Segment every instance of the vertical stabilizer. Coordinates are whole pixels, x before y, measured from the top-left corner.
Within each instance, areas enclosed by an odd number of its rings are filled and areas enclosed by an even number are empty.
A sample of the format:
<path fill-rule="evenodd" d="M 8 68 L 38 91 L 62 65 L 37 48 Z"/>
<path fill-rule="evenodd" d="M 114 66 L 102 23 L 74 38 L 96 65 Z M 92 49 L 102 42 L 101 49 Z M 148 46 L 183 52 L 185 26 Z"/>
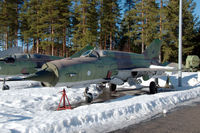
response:
<path fill-rule="evenodd" d="M 146 58 L 151 59 L 158 59 L 161 47 L 162 44 L 160 40 L 158 39 L 157 39 L 153 40 L 153 41 L 147 48 L 144 52 L 145 53 L 143 53 Z"/>

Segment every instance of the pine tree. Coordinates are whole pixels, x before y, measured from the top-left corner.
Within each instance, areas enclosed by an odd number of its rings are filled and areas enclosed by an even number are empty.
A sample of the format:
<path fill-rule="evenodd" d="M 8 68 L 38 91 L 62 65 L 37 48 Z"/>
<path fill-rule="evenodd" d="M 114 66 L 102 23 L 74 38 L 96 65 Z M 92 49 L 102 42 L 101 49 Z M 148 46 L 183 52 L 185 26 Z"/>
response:
<path fill-rule="evenodd" d="M 98 25 L 99 15 L 97 10 L 98 2 L 97 0 L 90 0 L 90 5 L 88 11 L 88 21 L 87 19 L 88 26 L 88 30 L 89 44 L 95 46 L 96 46 L 96 45 L 98 41 L 98 35 L 99 37 L 98 31 L 99 27 Z"/>
<path fill-rule="evenodd" d="M 71 25 L 70 27 L 71 21 L 70 22 L 71 16 L 71 12 L 70 8 L 72 4 L 70 0 L 67 1 L 63 0 L 59 0 L 59 6 L 58 4 L 59 10 L 59 18 L 58 23 L 60 23 L 60 28 L 57 29 L 60 29 L 61 33 L 60 31 L 60 35 L 62 38 L 62 56 L 65 57 L 66 57 L 66 53 L 69 53 L 66 50 L 66 45 L 67 41 L 69 43 L 71 31 Z"/>
<path fill-rule="evenodd" d="M 33 43 L 33 48 L 36 49 L 36 53 L 37 53 L 41 52 L 39 50 L 41 46 L 40 42 L 41 40 L 41 35 L 43 34 L 40 28 L 38 27 L 41 25 L 40 21 L 41 13 L 40 8 L 42 1 L 40 0 L 29 0 L 31 1 L 27 1 L 27 3 L 26 7 L 23 8 L 27 8 L 26 15 L 26 19 L 28 27 L 25 28 L 29 28 L 28 29 L 27 33 L 31 35 L 30 36 L 28 35 L 31 39 Z"/>
<path fill-rule="evenodd" d="M 145 6 L 144 9 L 145 16 L 143 17 L 145 17 L 144 32 L 144 38 L 145 46 L 148 46 L 153 40 L 158 38 L 159 34 L 158 26 L 159 24 L 159 15 L 158 4 L 154 1 L 156 0 L 146 0 L 148 1 L 144 1 Z"/>
<path fill-rule="evenodd" d="M 167 34 L 164 36 L 163 41 L 164 41 L 166 45 L 163 47 L 164 51 L 164 57 L 163 61 L 173 61 L 177 62 L 178 58 L 178 41 L 179 17 L 178 19 L 179 13 L 179 1 L 174 0 L 170 0 L 167 6 L 168 11 L 167 9 L 166 17 L 168 22 L 166 26 L 167 30 Z M 183 6 L 182 10 L 183 24 L 182 44 L 183 50 L 183 60 L 185 60 L 186 56 L 191 53 L 194 47 L 192 42 L 191 41 L 194 36 L 194 24 L 195 26 L 194 18 L 192 14 L 194 10 L 195 5 L 193 1 L 194 0 L 183 0 Z"/>
<path fill-rule="evenodd" d="M 108 29 L 109 29 L 107 20 L 109 11 L 107 10 L 109 9 L 107 4 L 108 2 L 108 0 L 101 0 L 100 3 L 100 43 L 99 41 L 100 45 L 100 49 L 106 49 L 107 42 L 107 38 L 109 31 L 108 33 Z"/>
<path fill-rule="evenodd" d="M 39 27 L 41 31 L 43 31 L 44 34 L 41 35 L 41 43 L 43 47 L 43 49 L 49 49 L 48 55 L 49 54 L 54 55 L 55 45 L 56 32 L 57 26 L 58 26 L 57 23 L 59 10 L 58 9 L 58 2 L 53 0 L 43 0 L 40 8 L 41 14 L 40 21 L 41 25 Z"/>
<path fill-rule="evenodd" d="M 30 26 L 29 26 L 27 13 L 28 1 L 24 1 L 24 3 L 21 10 L 20 19 L 19 17 L 20 25 L 20 34 L 21 34 L 20 38 L 22 42 L 22 43 L 27 45 L 26 51 L 28 52 L 29 44 L 29 43 L 31 39 L 31 34 L 29 30 L 30 30 Z"/>
<path fill-rule="evenodd" d="M 3 37 L 3 39 L 5 42 L 5 49 L 9 48 L 7 47 L 12 47 L 13 45 L 17 45 L 18 33 L 19 26 L 18 22 L 19 6 L 20 8 L 19 4 L 21 4 L 21 0 L 20 1 L 6 0 L 1 0 L 0 3 L 0 31 Z"/>
<path fill-rule="evenodd" d="M 75 10 L 75 16 L 76 14 L 75 18 L 77 23 L 75 26 L 75 31 L 73 35 L 73 42 L 76 48 L 78 48 L 78 50 L 87 45 L 88 42 L 87 41 L 88 27 L 87 22 L 89 3 L 87 0 L 78 0 L 76 1 Z"/>
<path fill-rule="evenodd" d="M 196 28 L 195 26 L 196 29 L 194 31 L 194 35 L 195 35 L 191 42 L 193 42 L 193 46 L 194 46 L 192 53 L 194 55 L 198 55 L 200 59 L 199 52 L 200 54 L 200 24 L 199 20 L 196 24 Z"/>
<path fill-rule="evenodd" d="M 98 31 L 97 33 L 98 27 L 98 15 L 96 7 L 97 5 L 97 0 L 79 0 L 81 1 L 76 1 L 75 7 L 75 11 L 74 16 L 75 14 L 75 20 L 76 22 L 73 37 L 74 48 L 75 46 L 78 50 L 85 46 L 89 44 L 92 45 L 96 44 L 98 36 Z"/>
<path fill-rule="evenodd" d="M 117 24 L 119 20 L 120 12 L 120 10 L 119 5 L 117 0 L 103 0 L 101 1 L 100 10 L 100 27 L 101 25 L 100 32 L 100 48 L 102 48 L 106 49 L 107 47 L 107 40 L 109 40 L 109 49 L 112 50 L 114 42 L 113 41 L 113 37 L 115 40 L 116 35 L 118 31 Z"/>
<path fill-rule="evenodd" d="M 135 1 L 133 0 L 126 0 L 125 5 L 124 3 L 124 7 L 127 9 L 125 9 L 124 22 L 121 24 L 124 24 L 124 28 L 127 27 L 126 29 L 127 29 L 126 33 L 124 35 L 128 37 L 127 40 L 128 50 L 130 53 L 131 49 L 131 43 L 132 45 L 134 38 L 137 36 L 131 31 L 135 30 L 130 26 L 134 24 L 134 20 L 133 20 L 131 15 L 130 13 L 131 9 L 135 8 Z"/>
<path fill-rule="evenodd" d="M 136 45 L 140 45 L 141 47 L 141 52 L 145 51 L 144 50 L 144 44 L 145 46 L 144 42 L 145 38 L 144 33 L 145 16 L 144 18 L 145 13 L 144 6 L 144 0 L 134 0 L 135 4 L 135 6 L 129 11 L 127 16 L 129 17 L 129 21 L 131 21 L 132 22 L 131 29 L 134 29 L 128 32 L 129 36 L 131 36 L 135 38 L 134 43 Z"/>

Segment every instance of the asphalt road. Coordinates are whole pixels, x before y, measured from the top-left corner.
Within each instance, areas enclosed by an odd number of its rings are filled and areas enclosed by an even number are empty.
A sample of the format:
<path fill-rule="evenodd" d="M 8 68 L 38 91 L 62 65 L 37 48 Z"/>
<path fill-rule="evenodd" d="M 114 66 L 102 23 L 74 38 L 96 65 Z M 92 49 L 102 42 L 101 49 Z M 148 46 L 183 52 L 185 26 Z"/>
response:
<path fill-rule="evenodd" d="M 132 125 L 128 127 L 115 131 L 111 132 L 114 133 L 200 133 L 200 102 L 196 102 L 191 105 L 183 106 L 179 107 L 173 111 L 166 114 L 166 116 L 163 115 L 152 120 L 135 125 Z"/>

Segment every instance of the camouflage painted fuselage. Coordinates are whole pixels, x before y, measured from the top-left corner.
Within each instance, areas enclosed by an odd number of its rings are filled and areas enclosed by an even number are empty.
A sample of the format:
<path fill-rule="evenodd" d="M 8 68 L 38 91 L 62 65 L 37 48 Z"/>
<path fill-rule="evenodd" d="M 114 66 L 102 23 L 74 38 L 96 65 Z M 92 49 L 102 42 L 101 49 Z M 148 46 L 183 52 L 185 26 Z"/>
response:
<path fill-rule="evenodd" d="M 18 54 L 13 54 L 7 57 L 1 58 L 0 59 L 0 76 L 5 75 L 14 75 L 25 74 L 29 74 L 34 73 L 38 71 L 38 69 L 41 69 L 42 65 L 47 62 L 60 59 L 63 59 L 63 57 L 53 56 L 38 54 L 25 54 L 22 53 Z M 80 56 L 80 55 L 88 50 L 90 50 L 94 48 L 93 46 L 88 45 L 82 49 L 78 52 L 71 56 L 71 58 L 75 58 Z"/>
<path fill-rule="evenodd" d="M 110 82 L 116 83 L 115 79 L 121 82 L 127 82 L 125 81 L 131 78 L 135 78 L 139 73 L 143 76 L 148 75 L 144 73 L 143 75 L 139 72 L 134 72 L 133 69 L 140 68 L 149 68 L 150 65 L 154 64 L 154 65 L 158 64 L 158 57 L 160 50 L 161 44 L 160 40 L 154 40 L 150 46 L 146 50 L 143 54 L 130 53 L 126 52 L 117 51 L 95 50 L 90 50 L 86 52 L 80 57 L 71 59 L 72 58 L 68 58 L 59 60 L 52 61 L 47 63 L 42 66 L 42 70 L 26 78 L 26 80 L 32 80 L 41 81 L 44 86 L 55 86 L 58 82 L 63 83 L 67 86 L 74 86 L 79 84 L 81 85 L 86 84 L 90 84 Z"/>
<path fill-rule="evenodd" d="M 82 81 L 86 81 L 88 83 L 89 81 L 93 82 L 91 83 L 98 82 L 96 83 L 105 81 L 113 76 L 118 74 L 119 70 L 130 70 L 135 68 L 139 68 L 150 67 L 148 66 L 156 61 L 153 59 L 149 59 L 142 54 L 128 53 L 124 52 L 110 51 L 97 51 L 95 52 L 101 53 L 100 57 L 82 57 L 70 59 L 70 58 L 59 60 L 49 62 L 45 64 L 41 67 L 45 70 L 46 69 L 54 73 L 54 76 L 50 76 L 52 77 L 47 80 L 49 84 L 45 84 L 48 86 L 54 86 L 59 82 L 66 83 L 64 84 L 68 86 L 72 86 L 75 84 L 82 84 Z"/>
<path fill-rule="evenodd" d="M 0 64 L 0 75 L 13 75 L 24 74 L 28 74 L 32 73 L 37 72 L 37 70 L 41 68 L 44 63 L 54 60 L 58 59 L 62 59 L 61 57 L 53 56 L 44 55 L 38 54 L 16 54 L 12 55 L 8 58 L 11 58 L 15 61 L 11 63 L 6 63 L 5 61 L 1 61 Z M 7 57 L 3 58 L 6 59 Z"/>

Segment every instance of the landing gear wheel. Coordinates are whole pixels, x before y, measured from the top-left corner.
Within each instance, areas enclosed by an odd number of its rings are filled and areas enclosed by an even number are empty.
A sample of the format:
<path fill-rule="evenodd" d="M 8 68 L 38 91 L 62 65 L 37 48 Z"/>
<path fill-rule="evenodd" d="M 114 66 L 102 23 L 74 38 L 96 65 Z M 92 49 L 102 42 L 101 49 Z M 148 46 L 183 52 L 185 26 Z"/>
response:
<path fill-rule="evenodd" d="M 2 90 L 9 90 L 11 88 L 9 86 L 4 84 L 2 88 Z"/>
<path fill-rule="evenodd" d="M 86 103 L 91 103 L 93 101 L 93 97 L 91 93 L 87 93 L 86 97 L 85 95 L 86 101 Z"/>
<path fill-rule="evenodd" d="M 150 94 L 154 94 L 158 92 L 157 88 L 156 83 L 152 81 L 150 84 L 149 88 L 150 92 Z"/>
<path fill-rule="evenodd" d="M 93 101 L 93 97 L 92 93 L 87 92 L 89 91 L 89 88 L 87 86 L 84 93 L 85 99 L 86 104 L 87 103 L 91 103 Z"/>
<path fill-rule="evenodd" d="M 115 92 L 116 90 L 116 85 L 114 84 L 109 84 L 110 93 L 111 92 Z"/>

